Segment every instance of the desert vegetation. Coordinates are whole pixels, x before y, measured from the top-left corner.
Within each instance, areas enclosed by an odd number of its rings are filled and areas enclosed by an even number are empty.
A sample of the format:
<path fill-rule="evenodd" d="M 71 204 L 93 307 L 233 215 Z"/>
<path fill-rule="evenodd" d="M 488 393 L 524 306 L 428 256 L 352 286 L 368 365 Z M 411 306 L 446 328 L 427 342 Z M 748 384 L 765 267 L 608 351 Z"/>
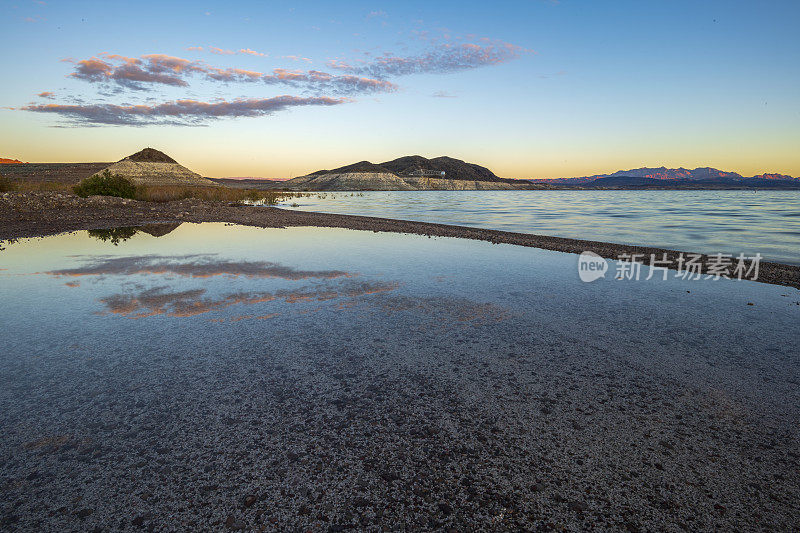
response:
<path fill-rule="evenodd" d="M 82 180 L 72 191 L 79 196 L 84 197 L 97 195 L 119 197 L 151 202 L 167 202 L 186 199 L 197 199 L 207 201 L 217 201 L 233 203 L 262 203 L 273 206 L 282 200 L 300 196 L 300 193 L 252 189 L 236 189 L 227 187 L 179 185 L 136 185 L 124 177 L 117 175 L 106 170 L 102 173 Z"/>
<path fill-rule="evenodd" d="M 116 174 L 112 174 L 108 169 L 99 174 L 96 174 L 81 181 L 78 185 L 74 187 L 73 192 L 80 197 L 97 196 L 110 196 L 134 199 L 136 194 L 136 187 L 132 182 L 125 178 Z"/>
<path fill-rule="evenodd" d="M 166 202 L 184 199 L 197 199 L 207 201 L 217 201 L 239 203 L 263 203 L 267 205 L 274 205 L 283 200 L 299 196 L 299 193 L 253 189 L 237 189 L 225 187 L 178 186 L 143 186 L 137 187 L 136 200 L 154 202 Z"/>

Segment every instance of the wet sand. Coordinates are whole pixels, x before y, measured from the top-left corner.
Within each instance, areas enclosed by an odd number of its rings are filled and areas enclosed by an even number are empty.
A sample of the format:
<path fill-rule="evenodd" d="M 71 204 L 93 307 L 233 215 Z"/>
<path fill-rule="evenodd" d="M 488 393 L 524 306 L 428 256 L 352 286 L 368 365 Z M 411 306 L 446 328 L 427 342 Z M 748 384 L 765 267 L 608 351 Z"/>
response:
<path fill-rule="evenodd" d="M 151 203 L 105 197 L 91 197 L 86 199 L 58 193 L 5 193 L 0 198 L 0 239 L 7 239 L 49 235 L 70 231 L 163 223 L 190 222 L 228 222 L 247 226 L 271 227 L 312 226 L 461 238 L 532 247 L 570 253 L 593 252 L 605 258 L 615 259 L 624 254 L 641 254 L 646 265 L 653 254 L 659 259 L 665 257 L 670 261 L 669 268 L 677 269 L 679 251 L 648 247 L 572 239 L 441 224 L 397 220 L 371 217 L 304 212 L 268 207 L 234 206 L 218 203 L 192 200 L 164 203 Z M 800 288 L 800 266 L 766 261 L 760 261 L 758 281 Z M 707 272 L 708 256 L 702 256 L 702 271 Z"/>

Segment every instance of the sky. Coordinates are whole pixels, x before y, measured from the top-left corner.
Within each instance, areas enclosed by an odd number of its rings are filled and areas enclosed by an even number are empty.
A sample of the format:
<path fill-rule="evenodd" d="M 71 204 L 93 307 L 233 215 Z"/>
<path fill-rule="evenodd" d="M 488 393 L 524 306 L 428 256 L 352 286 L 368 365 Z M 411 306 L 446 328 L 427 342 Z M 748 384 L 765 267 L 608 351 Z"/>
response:
<path fill-rule="evenodd" d="M 774 171 L 800 177 L 800 3 L 796 1 L 538 0 L 481 2 L 147 2 L 126 3 L 41 0 L 0 0 L 0 64 L 5 75 L 0 86 L 0 156 L 31 162 L 115 161 L 150 145 L 204 176 L 287 178 L 363 160 L 379 162 L 406 155 L 449 156 L 484 165 L 503 178 L 550 178 L 590 175 L 646 166 L 688 167 L 709 166 L 748 175 Z"/>

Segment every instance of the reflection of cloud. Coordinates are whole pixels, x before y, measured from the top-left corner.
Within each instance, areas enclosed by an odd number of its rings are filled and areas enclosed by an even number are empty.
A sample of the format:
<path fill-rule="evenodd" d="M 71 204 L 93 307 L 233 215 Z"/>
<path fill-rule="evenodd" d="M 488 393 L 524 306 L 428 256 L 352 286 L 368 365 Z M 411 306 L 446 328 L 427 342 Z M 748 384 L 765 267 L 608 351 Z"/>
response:
<path fill-rule="evenodd" d="M 205 297 L 206 289 L 200 289 L 172 292 L 165 292 L 163 287 L 158 287 L 131 294 L 118 294 L 99 299 L 106 306 L 107 312 L 135 319 L 158 315 L 174 317 L 189 317 L 227 308 L 236 305 L 251 305 L 279 300 L 290 303 L 317 301 L 326 301 L 341 298 L 354 298 L 391 291 L 398 287 L 397 283 L 351 283 L 344 286 L 334 287 L 309 288 L 294 290 L 282 290 L 274 292 L 237 292 L 214 298 Z M 270 319 L 278 314 L 268 314 L 255 317 L 259 319 Z M 253 318 L 250 314 L 245 318 Z"/>
<path fill-rule="evenodd" d="M 432 50 L 419 56 L 399 57 L 387 53 L 374 59 L 373 61 L 359 65 L 354 65 L 335 60 L 327 62 L 330 68 L 347 71 L 354 74 L 367 75 L 380 79 L 389 76 L 397 76 L 422 73 L 446 73 L 477 68 L 506 62 L 517 58 L 525 51 L 522 47 L 501 41 L 484 41 L 483 44 L 463 43 L 452 43 L 448 42 L 436 45 Z"/>
<path fill-rule="evenodd" d="M 152 256 L 103 257 L 98 261 L 79 267 L 46 272 L 48 275 L 73 277 L 80 276 L 159 274 L 175 275 L 198 278 L 205 278 L 222 275 L 231 276 L 242 276 L 250 278 L 280 278 L 290 280 L 303 280 L 311 278 L 330 279 L 353 276 L 354 274 L 337 270 L 301 270 L 276 263 L 261 261 L 227 261 L 217 260 L 212 256 Z"/>
<path fill-rule="evenodd" d="M 267 115 L 293 107 L 304 106 L 331 106 L 348 102 L 348 98 L 314 97 L 300 97 L 285 95 L 269 98 L 238 99 L 231 101 L 204 102 L 193 100 L 180 100 L 152 105 L 116 105 L 110 104 L 70 105 L 54 104 L 25 106 L 18 109 L 35 112 L 56 114 L 71 120 L 76 124 L 131 125 L 163 124 L 186 125 L 196 125 L 207 121 L 224 117 L 254 117 Z"/>

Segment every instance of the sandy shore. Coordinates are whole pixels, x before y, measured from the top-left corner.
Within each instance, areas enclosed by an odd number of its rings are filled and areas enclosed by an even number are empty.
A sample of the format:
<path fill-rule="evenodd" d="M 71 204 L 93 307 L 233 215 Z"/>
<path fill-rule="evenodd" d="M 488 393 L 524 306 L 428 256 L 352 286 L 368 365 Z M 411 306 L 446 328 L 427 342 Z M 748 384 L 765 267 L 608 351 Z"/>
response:
<path fill-rule="evenodd" d="M 641 254 L 646 265 L 653 254 L 658 258 L 666 256 L 670 263 L 669 268 L 677 269 L 679 251 L 656 248 L 509 232 L 460 226 L 369 217 L 293 211 L 286 209 L 227 205 L 223 203 L 188 200 L 165 203 L 155 203 L 107 197 L 93 197 L 85 199 L 59 193 L 4 193 L 0 199 L 0 240 L 57 234 L 70 231 L 162 223 L 189 222 L 227 222 L 250 226 L 269 227 L 312 226 L 461 238 L 531 247 L 570 253 L 592 251 L 605 258 L 616 259 L 624 254 Z M 800 266 L 761 261 L 757 281 L 800 288 Z M 708 259 L 705 255 L 702 259 L 703 271 L 707 271 Z"/>

